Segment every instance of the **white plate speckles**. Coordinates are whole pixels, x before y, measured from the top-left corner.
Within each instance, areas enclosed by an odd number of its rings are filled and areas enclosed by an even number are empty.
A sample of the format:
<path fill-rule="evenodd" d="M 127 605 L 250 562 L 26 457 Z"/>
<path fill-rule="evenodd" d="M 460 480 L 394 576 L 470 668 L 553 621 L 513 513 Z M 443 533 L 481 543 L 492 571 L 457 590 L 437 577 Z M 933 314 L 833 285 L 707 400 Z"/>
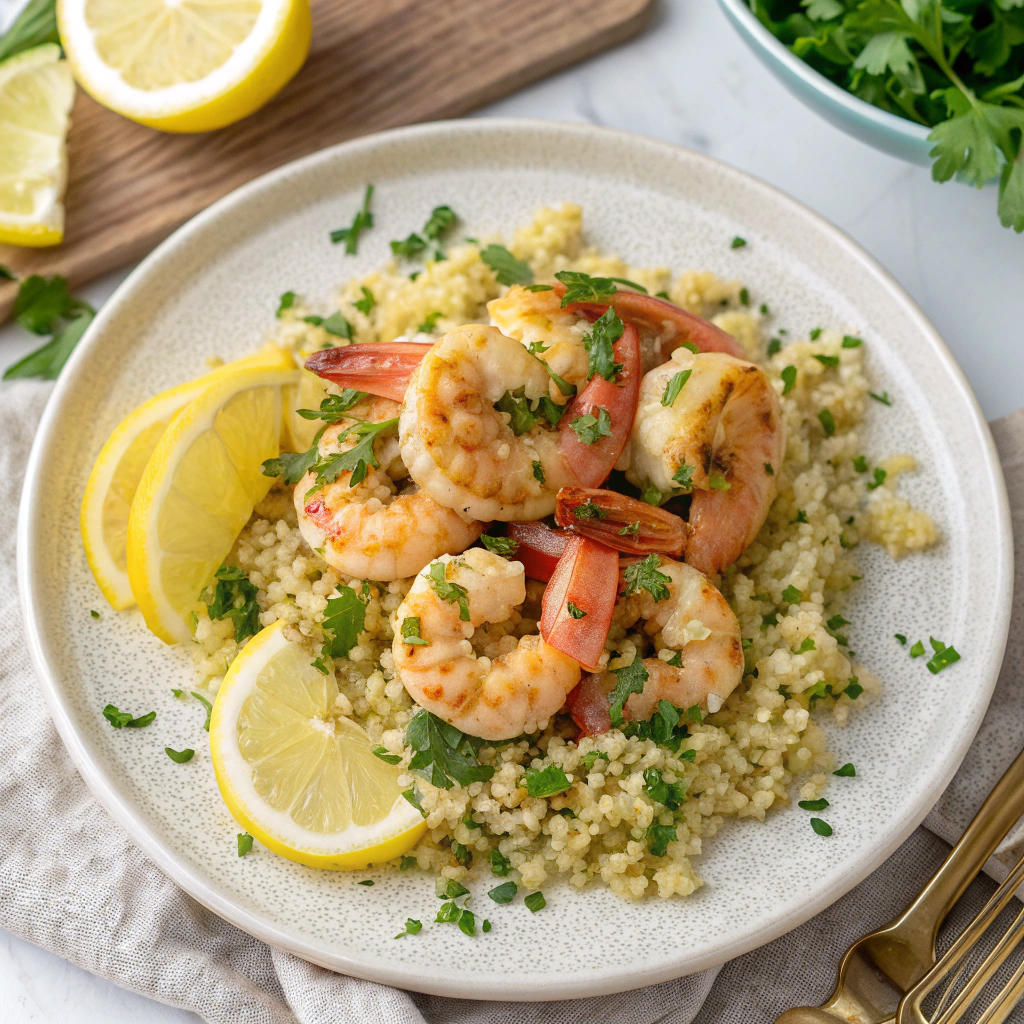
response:
<path fill-rule="evenodd" d="M 838 898 L 882 861 L 920 822 L 958 766 L 987 706 L 1003 652 L 1011 597 L 1011 538 L 1004 486 L 986 425 L 965 380 L 932 327 L 893 280 L 841 233 L 784 195 L 711 159 L 645 139 L 584 126 L 478 120 L 408 128 L 349 143 L 280 169 L 225 198 L 178 232 L 137 269 L 103 309 L 58 384 L 38 434 L 26 482 L 19 533 L 20 580 L 33 658 L 59 732 L 92 791 L 154 861 L 197 900 L 250 933 L 332 969 L 417 990 L 473 998 L 546 999 L 601 994 L 658 982 L 716 964 L 783 934 Z M 89 466 L 110 430 L 137 402 L 201 372 L 206 355 L 236 358 L 252 349 L 270 330 L 279 294 L 289 288 L 326 302 L 340 280 L 384 261 L 389 238 L 405 237 L 438 202 L 455 205 L 467 233 L 509 232 L 541 203 L 581 202 L 589 240 L 642 264 L 705 269 L 742 280 L 792 333 L 828 323 L 864 336 L 875 381 L 895 402 L 869 410 L 868 453 L 911 452 L 921 467 L 900 489 L 937 520 L 944 540 L 934 551 L 893 564 L 878 548 L 860 547 L 866 578 L 852 609 L 851 643 L 885 684 L 885 695 L 843 729 L 828 729 L 834 751 L 859 767 L 857 779 L 833 779 L 828 792 L 833 838 L 818 838 L 797 808 L 770 814 L 765 824 L 729 821 L 697 862 L 707 884 L 691 899 L 627 904 L 596 884 L 582 893 L 553 884 L 544 911 L 488 905 L 489 875 L 472 882 L 477 916 L 492 919 L 493 932 L 470 939 L 453 928 L 427 927 L 415 938 L 392 940 L 407 916 L 431 921 L 437 906 L 431 879 L 417 872 L 317 873 L 258 848 L 242 860 L 235 855 L 236 826 L 217 795 L 197 705 L 181 705 L 169 690 L 192 682 L 190 656 L 147 635 L 138 616 L 107 610 L 87 568 L 78 532 L 78 507 Z M 893 642 L 894 631 L 953 642 L 965 656 L 959 665 L 934 677 Z M 375 182 L 375 225 L 352 258 L 328 242 L 328 230 L 349 222 L 367 181 Z M 156 708 L 157 722 L 145 731 L 113 731 L 100 714 L 108 701 L 138 713 Z M 176 765 L 162 752 L 165 745 L 199 750 L 189 766 Z M 728 242 L 739 233 L 751 244 L 732 251 Z"/>

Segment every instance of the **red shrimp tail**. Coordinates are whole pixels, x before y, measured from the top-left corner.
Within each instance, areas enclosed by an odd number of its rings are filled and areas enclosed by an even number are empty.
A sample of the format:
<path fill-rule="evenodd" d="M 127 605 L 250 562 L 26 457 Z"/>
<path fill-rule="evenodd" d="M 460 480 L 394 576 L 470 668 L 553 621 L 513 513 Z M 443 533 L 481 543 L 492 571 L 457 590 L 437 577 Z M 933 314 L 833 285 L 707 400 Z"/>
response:
<path fill-rule="evenodd" d="M 659 553 L 678 557 L 685 551 L 689 529 L 687 525 L 678 515 L 614 491 L 594 488 L 564 487 L 558 491 L 555 518 L 558 525 L 581 535 L 590 537 L 622 553 L 633 555 Z"/>
<path fill-rule="evenodd" d="M 390 343 L 366 343 L 323 349 L 309 356 L 305 364 L 306 368 L 321 377 L 343 387 L 352 388 L 399 402 L 403 400 L 410 379 L 431 345 L 412 342 L 394 342 Z"/>

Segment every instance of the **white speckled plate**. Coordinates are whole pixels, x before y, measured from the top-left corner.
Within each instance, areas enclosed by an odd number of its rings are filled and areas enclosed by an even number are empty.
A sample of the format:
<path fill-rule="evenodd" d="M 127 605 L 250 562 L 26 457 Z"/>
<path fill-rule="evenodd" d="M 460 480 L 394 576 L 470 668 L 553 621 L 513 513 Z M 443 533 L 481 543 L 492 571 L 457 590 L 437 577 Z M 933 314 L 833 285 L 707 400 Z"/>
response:
<path fill-rule="evenodd" d="M 549 999 L 608 993 L 677 977 L 734 957 L 793 928 L 841 896 L 880 863 L 920 822 L 954 772 L 981 722 L 1003 653 L 1011 596 L 1011 536 L 1003 481 L 985 422 L 958 367 L 928 321 L 887 274 L 836 229 L 776 190 L 708 158 L 649 140 L 585 126 L 494 120 L 471 120 L 408 128 L 348 143 L 283 168 L 233 193 L 185 226 L 140 266 L 105 307 L 64 372 L 39 430 L 26 483 L 19 538 L 20 580 L 34 662 L 58 729 L 92 791 L 154 861 L 197 900 L 249 932 L 329 968 L 421 991 L 476 998 Z M 850 638 L 861 659 L 885 681 L 885 696 L 829 737 L 841 761 L 856 762 L 857 779 L 834 779 L 828 792 L 834 837 L 818 838 L 797 808 L 770 814 L 766 823 L 728 821 L 697 863 L 707 883 L 692 899 L 625 903 L 597 884 L 582 892 L 554 884 L 545 910 L 533 916 L 523 905 L 490 908 L 493 932 L 470 939 L 452 928 L 428 927 L 412 939 L 392 940 L 407 916 L 431 921 L 437 905 L 431 879 L 419 873 L 371 872 L 373 888 L 356 884 L 364 875 L 316 872 L 257 849 L 242 860 L 235 855 L 236 826 L 218 798 L 197 706 L 182 705 L 169 692 L 192 681 L 189 651 L 165 646 L 145 631 L 138 616 L 108 610 L 87 570 L 78 530 L 78 508 L 88 469 L 106 436 L 125 413 L 154 392 L 198 375 L 208 354 L 235 358 L 251 350 L 269 331 L 280 292 L 290 289 L 327 301 L 339 280 L 382 263 L 390 239 L 407 235 L 438 202 L 454 204 L 468 233 L 508 232 L 539 205 L 567 199 L 583 204 L 588 239 L 641 264 L 704 268 L 742 280 L 791 333 L 828 323 L 864 336 L 877 386 L 893 395 L 893 406 L 870 409 L 868 451 L 914 453 L 922 469 L 900 489 L 936 519 L 944 539 L 934 551 L 896 563 L 867 543 L 858 551 L 866 576 L 851 613 Z M 959 665 L 934 677 L 893 642 L 893 632 L 954 642 L 964 657 Z M 352 258 L 328 242 L 328 230 L 349 222 L 367 181 L 375 182 L 375 225 Z M 108 700 L 136 712 L 157 709 L 157 723 L 144 731 L 113 731 L 100 714 Z M 200 751 L 188 766 L 175 765 L 163 752 L 164 744 Z M 473 882 L 478 916 L 483 917 L 490 877 Z M 733 251 L 728 242 L 739 233 L 750 245 Z"/>

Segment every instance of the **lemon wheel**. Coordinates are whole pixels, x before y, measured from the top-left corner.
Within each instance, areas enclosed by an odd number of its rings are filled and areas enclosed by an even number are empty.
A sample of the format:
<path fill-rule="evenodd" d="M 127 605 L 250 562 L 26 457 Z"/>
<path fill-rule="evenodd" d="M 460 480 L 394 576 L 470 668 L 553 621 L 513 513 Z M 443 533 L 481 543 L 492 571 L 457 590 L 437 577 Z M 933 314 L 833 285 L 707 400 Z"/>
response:
<path fill-rule="evenodd" d="M 58 244 L 63 239 L 64 219 L 63 197 L 67 176 L 66 137 L 75 88 L 70 69 L 61 58 L 61 48 L 55 44 L 46 44 L 28 50 L 0 63 L 0 243 L 34 247 Z"/>
<path fill-rule="evenodd" d="M 217 380 L 234 375 L 239 368 L 256 364 L 288 368 L 292 363 L 287 354 L 275 347 L 225 365 L 203 377 L 160 393 L 133 410 L 113 431 L 97 457 L 85 488 L 80 515 L 81 530 L 87 561 L 104 596 L 115 609 L 125 609 L 135 605 L 127 570 L 127 537 L 130 509 L 140 480 L 151 455 L 173 416 Z"/>
<path fill-rule="evenodd" d="M 221 794 L 231 814 L 257 841 L 278 854 L 314 868 L 357 869 L 396 858 L 414 846 L 427 826 L 421 814 L 402 795 L 397 768 L 374 756 L 370 739 L 358 724 L 339 714 L 335 700 L 339 692 L 333 674 L 323 674 L 311 664 L 311 654 L 303 644 L 288 639 L 286 624 L 278 622 L 256 635 L 233 662 L 218 692 L 210 724 L 211 756 Z"/>
<path fill-rule="evenodd" d="M 247 365 L 217 376 L 168 425 L 156 445 L 139 482 L 129 516 L 126 553 L 130 588 L 150 630 L 168 643 L 189 641 L 191 634 L 188 620 L 203 589 L 208 586 L 255 507 L 274 481 L 262 473 L 262 462 L 279 454 L 282 423 L 282 388 L 295 384 L 296 371 L 282 355 L 282 365 Z"/>
<path fill-rule="evenodd" d="M 165 131 L 200 132 L 232 124 L 263 106 L 296 74 L 308 54 L 312 32 L 309 0 L 132 0 L 58 0 L 57 14 L 61 40 L 77 81 L 101 104 L 129 118 Z"/>

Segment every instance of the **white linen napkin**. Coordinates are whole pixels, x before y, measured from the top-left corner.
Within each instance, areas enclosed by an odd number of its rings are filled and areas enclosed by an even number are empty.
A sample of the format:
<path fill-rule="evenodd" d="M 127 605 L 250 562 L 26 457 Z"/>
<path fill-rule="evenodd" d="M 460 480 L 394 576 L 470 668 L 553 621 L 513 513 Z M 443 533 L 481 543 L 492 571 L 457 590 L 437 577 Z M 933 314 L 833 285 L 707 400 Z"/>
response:
<path fill-rule="evenodd" d="M 155 867 L 94 801 L 62 746 L 37 689 L 24 638 L 16 585 L 15 540 L 18 503 L 28 450 L 51 385 L 21 382 L 0 386 L 0 617 L 0 804 L 0 926 L 126 988 L 195 1012 L 214 1024 L 579 1024 L 596 1020 L 610 1024 L 754 1024 L 771 1021 L 789 1005 L 821 1002 L 831 990 L 839 957 L 853 939 L 895 915 L 923 885 L 1024 742 L 1024 683 L 1016 669 L 1024 656 L 1024 541 L 1018 544 L 1014 608 L 1006 659 L 991 707 L 961 769 L 924 824 L 883 866 L 836 904 L 791 933 L 720 968 L 645 989 L 597 999 L 539 1003 L 489 1003 L 419 995 L 333 973 L 251 938 L 196 903 Z M 1016 537 L 1024 539 L 1024 413 L 1023 409 L 992 424 L 1010 491 Z M 977 911 L 994 886 L 988 878 L 976 881 L 956 909 L 960 920 Z M 986 869 L 1000 879 L 1016 846 L 1024 846 L 1024 824 L 1020 823 Z M 1022 1008 L 1010 1020 L 1024 1022 Z"/>

